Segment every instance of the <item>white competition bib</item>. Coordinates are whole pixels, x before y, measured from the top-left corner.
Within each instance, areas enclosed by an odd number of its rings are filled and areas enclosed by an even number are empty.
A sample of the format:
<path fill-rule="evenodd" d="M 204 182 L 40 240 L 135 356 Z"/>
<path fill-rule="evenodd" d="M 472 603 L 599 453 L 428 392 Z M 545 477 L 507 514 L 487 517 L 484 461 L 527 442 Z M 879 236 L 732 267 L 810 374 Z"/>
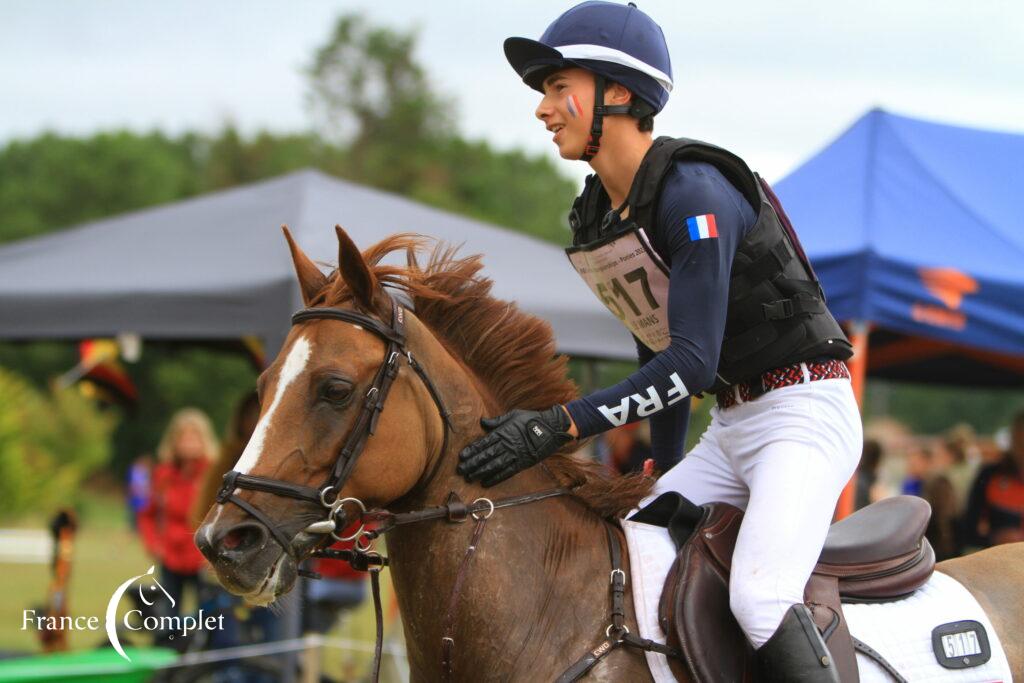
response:
<path fill-rule="evenodd" d="M 652 248 L 642 228 L 635 228 L 611 238 L 566 250 L 569 259 L 575 269 L 603 304 L 642 342 L 653 351 L 658 352 L 668 347 L 670 342 L 667 309 L 669 285 L 668 269 Z"/>

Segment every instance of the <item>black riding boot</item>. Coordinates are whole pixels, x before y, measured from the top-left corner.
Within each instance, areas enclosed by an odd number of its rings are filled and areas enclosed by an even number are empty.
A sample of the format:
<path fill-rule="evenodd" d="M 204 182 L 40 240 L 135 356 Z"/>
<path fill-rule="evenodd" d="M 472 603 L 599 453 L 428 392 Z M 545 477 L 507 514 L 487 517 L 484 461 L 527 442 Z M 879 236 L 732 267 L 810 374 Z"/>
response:
<path fill-rule="evenodd" d="M 818 683 L 841 683 L 830 653 L 806 606 L 798 603 L 790 608 L 776 631 L 766 643 L 756 651 L 757 682 L 762 683 L 782 683 L 795 682 Z"/>

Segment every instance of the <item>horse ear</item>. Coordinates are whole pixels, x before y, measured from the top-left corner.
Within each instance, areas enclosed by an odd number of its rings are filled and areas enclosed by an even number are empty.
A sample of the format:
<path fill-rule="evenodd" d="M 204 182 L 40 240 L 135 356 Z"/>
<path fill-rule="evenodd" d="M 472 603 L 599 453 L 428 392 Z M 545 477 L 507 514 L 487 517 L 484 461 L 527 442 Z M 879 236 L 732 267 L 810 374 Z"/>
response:
<path fill-rule="evenodd" d="M 282 229 L 290 250 L 305 306 L 309 306 L 311 302 L 327 283 L 327 278 L 315 264 L 298 246 L 286 225 L 282 225 Z"/>
<path fill-rule="evenodd" d="M 343 280 L 352 293 L 358 305 L 369 312 L 374 309 L 373 301 L 378 289 L 378 282 L 359 250 L 351 239 L 340 225 L 335 226 L 339 242 L 339 277 L 335 284 L 335 288 L 340 287 Z"/>

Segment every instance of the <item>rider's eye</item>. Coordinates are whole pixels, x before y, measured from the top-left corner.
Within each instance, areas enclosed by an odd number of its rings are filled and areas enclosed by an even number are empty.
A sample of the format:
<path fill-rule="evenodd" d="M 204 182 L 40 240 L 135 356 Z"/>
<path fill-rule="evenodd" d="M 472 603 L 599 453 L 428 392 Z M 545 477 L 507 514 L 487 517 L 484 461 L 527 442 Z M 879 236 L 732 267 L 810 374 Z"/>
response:
<path fill-rule="evenodd" d="M 346 402 L 352 393 L 352 386 L 346 382 L 332 381 L 324 384 L 321 389 L 321 397 L 328 402 L 339 404 Z"/>

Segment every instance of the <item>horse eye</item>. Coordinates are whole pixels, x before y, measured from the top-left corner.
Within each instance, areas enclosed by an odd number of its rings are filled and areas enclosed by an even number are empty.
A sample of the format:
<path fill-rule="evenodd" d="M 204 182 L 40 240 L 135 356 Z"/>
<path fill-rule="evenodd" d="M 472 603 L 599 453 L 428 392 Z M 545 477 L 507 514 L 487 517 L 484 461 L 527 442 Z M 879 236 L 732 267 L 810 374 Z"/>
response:
<path fill-rule="evenodd" d="M 350 396 L 352 392 L 352 388 L 350 384 L 342 382 L 334 381 L 325 384 L 321 390 L 321 397 L 328 402 L 340 404 L 345 402 Z"/>

